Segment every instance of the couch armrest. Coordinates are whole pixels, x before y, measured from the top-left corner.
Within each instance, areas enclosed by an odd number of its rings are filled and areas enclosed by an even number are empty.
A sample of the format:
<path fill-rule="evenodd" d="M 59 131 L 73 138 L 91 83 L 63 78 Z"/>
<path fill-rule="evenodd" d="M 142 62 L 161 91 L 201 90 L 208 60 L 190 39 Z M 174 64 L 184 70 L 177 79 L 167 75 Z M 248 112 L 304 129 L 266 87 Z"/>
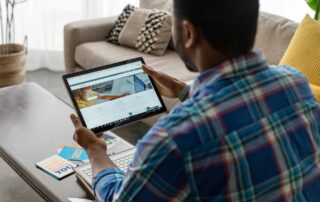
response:
<path fill-rule="evenodd" d="M 117 17 L 109 17 L 97 19 L 87 20 L 76 22 L 71 23 L 64 26 L 64 51 L 65 63 L 66 73 L 70 73 L 74 72 L 77 66 L 75 59 L 75 50 L 78 45 L 88 42 L 101 41 L 105 40 L 106 36 L 110 31 L 115 23 Z"/>

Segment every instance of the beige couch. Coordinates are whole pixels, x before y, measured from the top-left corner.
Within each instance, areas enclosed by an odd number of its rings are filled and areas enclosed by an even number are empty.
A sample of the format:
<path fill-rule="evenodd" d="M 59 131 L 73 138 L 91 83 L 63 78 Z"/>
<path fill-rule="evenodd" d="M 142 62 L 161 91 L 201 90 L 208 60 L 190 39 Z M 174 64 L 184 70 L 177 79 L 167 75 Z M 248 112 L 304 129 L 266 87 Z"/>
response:
<path fill-rule="evenodd" d="M 191 73 L 186 70 L 182 62 L 174 50 L 169 49 L 164 56 L 160 57 L 140 53 L 132 49 L 115 45 L 105 42 L 105 38 L 115 22 L 116 17 L 109 17 L 98 19 L 88 20 L 66 24 L 64 31 L 64 46 L 65 56 L 66 72 L 73 72 L 79 69 L 87 69 L 108 64 L 115 62 L 140 56 L 144 57 L 146 61 L 149 65 L 169 74 L 177 77 L 184 81 L 193 79 L 196 75 Z M 259 27 L 255 45 L 255 49 L 260 49 L 265 52 L 267 59 L 270 64 L 278 64 L 286 49 L 295 31 L 297 24 L 287 19 L 266 13 L 261 13 L 259 19 Z M 146 8 L 151 8 L 170 9 L 170 0 L 140 0 L 140 5 Z"/>
<path fill-rule="evenodd" d="M 147 64 L 161 71 L 178 78 L 183 81 L 190 81 L 198 75 L 187 71 L 187 70 L 175 51 L 169 48 L 165 55 L 160 57 L 140 53 L 132 49 L 111 44 L 106 42 L 105 38 L 115 23 L 117 17 L 107 17 L 109 18 L 94 19 L 71 23 L 65 26 L 64 33 L 64 44 L 66 72 L 74 72 L 83 69 L 88 69 L 124 60 L 142 56 L 145 60 Z M 260 13 L 259 22 L 259 26 L 255 45 L 255 49 L 263 50 L 269 63 L 274 65 L 278 64 L 286 49 L 297 27 L 297 24 L 287 19 L 274 15 L 266 13 Z M 171 0 L 140 0 L 140 6 L 143 8 L 156 8 L 171 11 Z M 177 101 L 165 99 L 166 106 L 170 109 L 177 103 Z"/>

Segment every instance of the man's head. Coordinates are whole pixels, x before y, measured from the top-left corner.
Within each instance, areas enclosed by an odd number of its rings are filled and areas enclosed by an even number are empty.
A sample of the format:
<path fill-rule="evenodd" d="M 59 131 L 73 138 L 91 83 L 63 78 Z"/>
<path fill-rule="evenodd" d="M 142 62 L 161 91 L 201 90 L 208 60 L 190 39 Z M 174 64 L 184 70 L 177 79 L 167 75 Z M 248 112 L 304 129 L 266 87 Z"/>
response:
<path fill-rule="evenodd" d="M 174 0 L 174 39 L 177 51 L 186 64 L 189 70 L 194 71 L 203 71 L 203 68 L 211 68 L 204 65 L 216 65 L 224 60 L 238 56 L 251 51 L 254 43 L 256 33 L 259 5 L 259 0 Z"/>

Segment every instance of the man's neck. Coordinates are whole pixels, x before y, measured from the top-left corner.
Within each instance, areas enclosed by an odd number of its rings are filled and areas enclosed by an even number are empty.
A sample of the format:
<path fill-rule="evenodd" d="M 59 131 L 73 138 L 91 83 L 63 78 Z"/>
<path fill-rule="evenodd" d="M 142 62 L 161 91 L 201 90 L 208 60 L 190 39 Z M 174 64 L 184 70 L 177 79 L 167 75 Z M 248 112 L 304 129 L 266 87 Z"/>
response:
<path fill-rule="evenodd" d="M 207 70 L 215 67 L 227 60 L 228 59 L 217 51 L 211 48 L 207 43 L 203 43 L 203 44 L 202 48 L 198 49 L 198 50 L 196 53 L 196 59 L 197 63 L 196 64 L 198 68 L 200 73 L 204 72 Z"/>
<path fill-rule="evenodd" d="M 237 57 L 241 55 L 227 54 L 222 54 L 211 46 L 208 42 L 203 36 L 200 40 L 199 45 L 194 54 L 195 56 L 195 64 L 198 68 L 199 72 L 202 73 L 210 69 L 214 68 L 222 63 Z"/>

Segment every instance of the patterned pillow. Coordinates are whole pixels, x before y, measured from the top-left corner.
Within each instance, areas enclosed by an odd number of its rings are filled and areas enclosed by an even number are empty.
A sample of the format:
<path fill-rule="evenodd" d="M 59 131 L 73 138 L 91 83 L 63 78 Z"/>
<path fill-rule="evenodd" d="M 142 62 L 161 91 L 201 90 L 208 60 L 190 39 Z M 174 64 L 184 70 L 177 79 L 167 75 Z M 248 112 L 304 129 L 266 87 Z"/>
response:
<path fill-rule="evenodd" d="M 169 43 L 171 38 L 171 33 L 172 21 L 171 17 L 167 12 L 158 10 L 136 9 L 130 16 L 119 35 L 118 39 L 118 43 L 121 45 L 137 49 L 138 51 L 159 56 L 163 55 L 167 49 Z"/>
<path fill-rule="evenodd" d="M 122 30 L 130 16 L 130 15 L 138 8 L 132 5 L 128 4 L 124 9 L 118 18 L 115 24 L 111 30 L 108 36 L 106 37 L 108 42 L 116 44 L 119 44 L 119 36 Z"/>
<path fill-rule="evenodd" d="M 168 44 L 171 38 L 171 18 L 166 12 L 162 11 L 155 11 L 151 13 L 150 14 L 147 18 L 143 27 L 140 32 L 139 36 L 135 45 L 135 47 L 138 51 L 146 53 L 149 53 L 157 55 L 163 55 L 166 50 L 168 46 Z"/>

